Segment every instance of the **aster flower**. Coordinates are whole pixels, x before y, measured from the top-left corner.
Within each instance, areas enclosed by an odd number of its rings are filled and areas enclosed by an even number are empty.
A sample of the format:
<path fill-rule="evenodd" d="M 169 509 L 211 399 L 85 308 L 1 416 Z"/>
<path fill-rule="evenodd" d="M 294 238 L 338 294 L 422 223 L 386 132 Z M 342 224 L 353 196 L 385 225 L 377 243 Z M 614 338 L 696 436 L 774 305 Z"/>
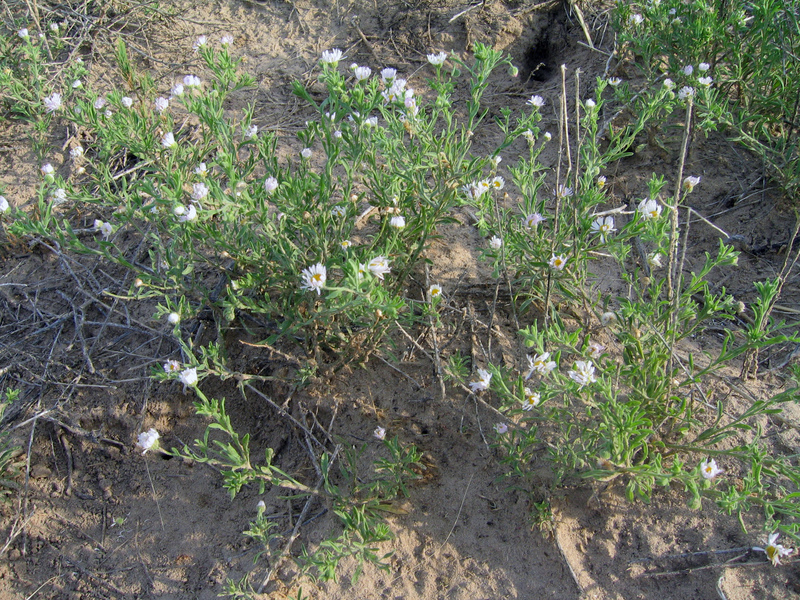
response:
<path fill-rule="evenodd" d="M 183 96 L 184 92 L 184 85 L 180 83 L 178 83 L 173 86 L 171 90 L 171 97 L 179 97 Z"/>
<path fill-rule="evenodd" d="M 179 314 L 175 312 L 171 312 L 168 316 L 168 322 L 173 325 L 178 324 L 180 321 L 180 316 Z"/>
<path fill-rule="evenodd" d="M 301 152 L 301 156 L 306 159 L 310 158 L 312 156 L 313 152 L 310 148 L 304 148 Z"/>
<path fill-rule="evenodd" d="M 441 66 L 449 55 L 445 52 L 440 52 L 437 54 L 428 54 L 427 59 L 430 64 L 436 66 Z"/>
<path fill-rule="evenodd" d="M 666 89 L 670 90 L 674 89 L 675 85 L 675 83 L 670 78 L 666 78 L 663 83 L 663 85 Z"/>
<path fill-rule="evenodd" d="M 193 190 L 191 196 L 194 201 L 201 201 L 207 196 L 209 192 L 209 188 L 204 183 L 200 182 L 201 183 L 193 183 Z"/>
<path fill-rule="evenodd" d="M 77 89 L 81 87 L 82 85 L 82 83 L 80 79 L 75 79 L 71 85 L 71 86 L 73 89 Z"/>
<path fill-rule="evenodd" d="M 62 188 L 57 188 L 53 194 L 52 200 L 54 205 L 59 205 L 66 201 L 67 199 L 66 191 Z"/>
<path fill-rule="evenodd" d="M 769 535 L 766 548 L 756 547 L 751 548 L 756 551 L 764 552 L 775 567 L 780 564 L 780 558 L 786 556 L 793 554 L 794 550 L 790 548 L 786 548 L 776 542 L 780 534 L 776 532 Z"/>
<path fill-rule="evenodd" d="M 709 76 L 705 76 L 707 77 L 702 77 L 698 78 L 698 83 L 706 87 L 710 86 L 713 82 L 713 78 Z"/>
<path fill-rule="evenodd" d="M 41 173 L 47 178 L 52 178 L 55 172 L 54 167 L 49 163 L 45 163 L 40 169 Z"/>
<path fill-rule="evenodd" d="M 202 35 L 197 38 L 197 39 L 193 44 L 193 51 L 198 52 L 200 48 L 206 45 L 207 41 L 207 37 L 206 35 Z"/>
<path fill-rule="evenodd" d="M 495 176 L 490 182 L 491 189 L 492 188 L 493 188 L 497 190 L 502 190 L 504 187 L 504 181 L 503 177 L 499 176 Z"/>
<path fill-rule="evenodd" d="M 437 284 L 432 284 L 429 288 L 428 293 L 429 291 L 430 298 L 433 299 L 439 298 L 442 294 L 442 287 Z"/>
<path fill-rule="evenodd" d="M 618 77 L 613 77 L 608 79 L 608 84 L 612 86 L 612 87 L 616 87 L 620 85 L 622 83 L 622 79 Z"/>
<path fill-rule="evenodd" d="M 162 138 L 161 143 L 163 147 L 168 149 L 173 147 L 177 145 L 173 132 L 167 132 Z"/>
<path fill-rule="evenodd" d="M 97 218 L 94 222 L 94 226 L 95 230 L 101 233 L 104 240 L 108 240 L 108 239 L 113 232 L 113 227 L 110 222 L 105 222 Z"/>
<path fill-rule="evenodd" d="M 552 134 L 549 132 L 545 132 L 544 136 L 544 140 L 547 142 L 551 141 L 552 139 Z"/>
<path fill-rule="evenodd" d="M 331 50 L 327 50 L 322 53 L 321 60 L 322 64 L 331 64 L 335 66 L 341 60 L 343 56 L 343 52 L 339 49 L 335 48 Z"/>
<path fill-rule="evenodd" d="M 486 370 L 482 369 L 478 369 L 478 374 L 479 380 L 468 383 L 472 391 L 473 392 L 482 391 L 488 389 L 492 378 L 492 374 Z"/>
<path fill-rule="evenodd" d="M 396 77 L 397 73 L 396 69 L 387 67 L 381 70 L 381 78 L 384 83 L 392 82 Z"/>
<path fill-rule="evenodd" d="M 327 275 L 326 267 L 320 263 L 317 263 L 305 269 L 301 272 L 302 282 L 300 287 L 304 290 L 315 290 L 319 296 L 325 284 Z"/>
<path fill-rule="evenodd" d="M 524 225 L 527 229 L 536 229 L 538 225 L 546 220 L 544 216 L 537 212 L 523 217 L 523 221 Z"/>
<path fill-rule="evenodd" d="M 384 440 L 386 435 L 386 431 L 384 427 L 377 426 L 373 432 L 373 436 L 378 440 L 382 441 Z"/>
<path fill-rule="evenodd" d="M 644 19 L 641 14 L 637 13 L 634 13 L 629 16 L 628 20 L 630 24 L 636 25 L 640 25 L 643 23 Z"/>
<path fill-rule="evenodd" d="M 549 360 L 550 356 L 550 352 L 545 352 L 538 355 L 534 358 L 527 356 L 529 367 L 529 369 L 525 376 L 526 380 L 530 379 L 534 372 L 544 376 L 548 374 L 558 367 L 554 361 Z"/>
<path fill-rule="evenodd" d="M 250 139 L 255 138 L 258 132 L 258 126 L 254 125 L 251 125 L 246 129 L 244 134 L 245 138 Z"/>
<path fill-rule="evenodd" d="M 198 381 L 198 377 L 197 373 L 196 368 L 189 368 L 184 370 L 179 373 L 179 381 L 185 386 L 194 386 Z"/>
<path fill-rule="evenodd" d="M 686 65 L 682 70 L 683 74 L 688 77 L 692 75 L 694 70 L 693 66 L 691 65 Z"/>
<path fill-rule="evenodd" d="M 187 87 L 198 87 L 202 84 L 200 78 L 194 75 L 186 75 L 183 80 L 183 84 Z M 178 93 L 174 95 L 179 95 Z"/>
<path fill-rule="evenodd" d="M 232 35 L 225 35 L 221 37 L 220 42 L 221 46 L 225 47 L 233 44 L 234 39 Z"/>
<path fill-rule="evenodd" d="M 493 427 L 493 428 L 498 435 L 502 435 L 506 433 L 508 431 L 508 427 L 506 423 L 496 423 Z"/>
<path fill-rule="evenodd" d="M 705 62 L 701 62 L 698 67 L 698 68 L 701 72 L 705 72 L 709 70 L 710 68 L 710 64 Z"/>
<path fill-rule="evenodd" d="M 568 258 L 564 255 L 557 255 L 553 254 L 548 264 L 552 268 L 556 270 L 563 270 L 565 266 Z"/>
<path fill-rule="evenodd" d="M 503 244 L 503 240 L 499 237 L 495 235 L 490 239 L 489 243 L 491 248 L 497 250 L 501 248 Z"/>
<path fill-rule="evenodd" d="M 378 120 L 377 116 L 373 116 L 364 120 L 364 125 L 370 127 L 376 127 L 378 124 Z"/>
<path fill-rule="evenodd" d="M 543 107 L 545 103 L 544 99 L 538 95 L 533 95 L 527 102 L 527 104 L 531 105 L 537 108 Z"/>
<path fill-rule="evenodd" d="M 606 217 L 599 217 L 595 219 L 591 226 L 591 231 L 600 235 L 600 239 L 603 244 L 606 240 L 606 236 L 615 231 L 613 216 L 608 216 Z"/>
<path fill-rule="evenodd" d="M 61 95 L 57 93 L 53 93 L 53 94 L 43 99 L 43 101 L 46 112 L 51 113 L 56 111 L 61 108 L 62 102 Z"/>
<path fill-rule="evenodd" d="M 383 256 L 378 256 L 367 263 L 367 269 L 375 276 L 382 280 L 384 279 L 384 275 L 390 272 L 389 261 Z"/>
<path fill-rule="evenodd" d="M 527 411 L 531 410 L 539 404 L 541 400 L 541 395 L 537 392 L 532 392 L 529 388 L 525 387 L 524 390 L 524 397 L 522 401 L 523 406 L 523 410 Z"/>
<path fill-rule="evenodd" d="M 562 184 L 557 187 L 554 193 L 557 198 L 564 198 L 573 196 L 574 192 L 573 192 L 572 188 L 566 186 Z"/>
<path fill-rule="evenodd" d="M 156 429 L 150 428 L 147 432 L 143 432 L 138 435 L 137 442 L 138 446 L 143 449 L 143 456 L 149 450 L 157 450 L 159 445 L 158 440 L 160 436 Z"/>
<path fill-rule="evenodd" d="M 689 86 L 685 86 L 681 88 L 678 94 L 679 100 L 684 100 L 689 97 L 693 97 L 695 93 L 694 87 Z"/>
<path fill-rule="evenodd" d="M 279 185 L 277 179 L 271 176 L 265 180 L 264 186 L 267 193 L 271 194 L 277 189 Z"/>
<path fill-rule="evenodd" d="M 365 80 L 369 78 L 372 72 L 371 68 L 367 66 L 357 66 L 354 71 L 354 74 L 357 81 L 361 81 Z"/>
<path fill-rule="evenodd" d="M 163 369 L 165 373 L 178 373 L 181 369 L 181 365 L 179 361 L 175 360 L 169 360 L 163 365 Z"/>
<path fill-rule="evenodd" d="M 613 323 L 616 322 L 617 318 L 615 314 L 611 311 L 607 311 L 601 314 L 600 321 L 603 326 L 608 326 Z"/>
<path fill-rule="evenodd" d="M 17 33 L 17 34 L 21 39 L 25 39 L 25 40 L 29 38 L 29 30 L 26 28 L 21 28 Z"/>
<path fill-rule="evenodd" d="M 101 110 L 106 106 L 107 102 L 103 97 L 98 97 L 93 104 L 93 106 L 97 111 Z"/>
<path fill-rule="evenodd" d="M 580 388 L 595 382 L 596 378 L 594 374 L 595 368 L 591 361 L 576 361 L 573 366 L 575 369 L 568 371 L 569 377 L 578 384 Z"/>
<path fill-rule="evenodd" d="M 662 206 L 654 199 L 645 199 L 640 202 L 637 209 L 644 219 L 654 219 L 660 217 L 662 210 Z"/>
<path fill-rule="evenodd" d="M 406 225 L 405 218 L 402 216 L 393 216 L 390 220 L 390 226 L 397 229 L 403 229 Z"/>
<path fill-rule="evenodd" d="M 699 183 L 701 178 L 697 176 L 689 176 L 684 179 L 683 184 L 683 188 L 688 192 L 692 192 L 695 186 Z"/>
<path fill-rule="evenodd" d="M 600 176 L 597 178 L 597 182 L 598 188 L 602 188 L 606 185 L 607 179 L 605 176 Z"/>
<path fill-rule="evenodd" d="M 585 102 L 585 106 L 589 109 L 596 107 L 596 104 L 594 100 L 592 99 L 587 99 Z"/>
<path fill-rule="evenodd" d="M 342 240 L 344 241 L 340 242 L 340 246 L 342 250 L 346 251 L 352 246 L 352 242 L 349 240 Z"/>
<path fill-rule="evenodd" d="M 718 467 L 714 459 L 707 459 L 700 464 L 700 468 L 702 477 L 707 480 L 712 480 L 718 475 L 724 471 Z"/>
<path fill-rule="evenodd" d="M 647 261 L 651 269 L 661 268 L 663 267 L 662 263 L 662 259 L 663 255 L 660 253 L 651 253 L 647 255 Z"/>
<path fill-rule="evenodd" d="M 121 104 L 126 108 L 130 108 L 133 104 L 133 99 L 129 97 L 126 96 L 121 98 Z"/>
<path fill-rule="evenodd" d="M 194 169 L 195 174 L 201 177 L 206 177 L 207 173 L 208 173 L 206 163 L 202 162 Z"/>
<path fill-rule="evenodd" d="M 338 205 L 331 208 L 330 213 L 332 217 L 338 218 L 342 218 L 346 216 L 346 207 Z"/>
<path fill-rule="evenodd" d="M 4 213 L 8 211 L 10 207 L 10 206 L 7 200 L 4 196 L 0 196 L 0 213 Z"/>

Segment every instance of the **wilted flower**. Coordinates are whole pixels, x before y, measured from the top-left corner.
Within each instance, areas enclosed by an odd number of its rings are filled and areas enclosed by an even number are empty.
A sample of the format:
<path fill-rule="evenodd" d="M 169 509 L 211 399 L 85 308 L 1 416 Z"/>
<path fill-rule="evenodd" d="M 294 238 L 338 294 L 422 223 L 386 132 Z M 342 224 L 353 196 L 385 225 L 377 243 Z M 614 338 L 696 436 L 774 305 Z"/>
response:
<path fill-rule="evenodd" d="M 669 90 L 670 90 L 674 89 L 675 85 L 675 84 L 670 78 L 666 78 L 663 83 L 663 86 Z"/>
<path fill-rule="evenodd" d="M 595 219 L 591 226 L 591 231 L 600 235 L 600 239 L 603 244 L 606 240 L 606 236 L 616 230 L 614 226 L 614 219 L 610 216 L 605 217 L 599 217 Z"/>
<path fill-rule="evenodd" d="M 506 423 L 500 423 L 494 424 L 493 428 L 498 435 L 502 435 L 506 433 L 508 431 L 508 427 Z"/>
<path fill-rule="evenodd" d="M 378 426 L 373 432 L 373 436 L 377 439 L 381 441 L 385 439 L 386 433 L 386 431 L 384 427 Z"/>
<path fill-rule="evenodd" d="M 399 216 L 393 216 L 390 220 L 390 226 L 398 229 L 402 229 L 406 226 L 405 217 L 397 215 Z"/>
<path fill-rule="evenodd" d="M 62 188 L 57 188 L 53 194 L 53 203 L 57 205 L 62 203 L 67 200 L 66 191 Z"/>
<path fill-rule="evenodd" d="M 301 152 L 301 156 L 306 159 L 310 158 L 312 156 L 313 152 L 310 148 L 304 148 Z"/>
<path fill-rule="evenodd" d="M 486 370 L 482 369 L 478 369 L 478 375 L 479 379 L 475 381 L 469 383 L 469 387 L 471 388 L 472 392 L 482 391 L 488 389 L 492 378 L 492 374 Z"/>
<path fill-rule="evenodd" d="M 133 104 L 133 99 L 129 97 L 126 96 L 121 98 L 121 104 L 126 108 L 130 108 Z"/>
<path fill-rule="evenodd" d="M 7 200 L 4 196 L 0 196 L 0 213 L 4 213 L 8 211 L 10 207 L 10 206 Z"/>
<path fill-rule="evenodd" d="M 323 51 L 321 58 L 321 62 L 325 64 L 331 64 L 336 65 L 342 59 L 343 55 L 342 51 L 339 49 L 334 49 L 330 50 Z"/>
<path fill-rule="evenodd" d="M 449 55 L 445 52 L 440 52 L 437 54 L 427 54 L 427 60 L 431 65 L 438 66 L 442 65 Z"/>
<path fill-rule="evenodd" d="M 615 322 L 617 319 L 616 315 L 612 312 L 608 311 L 601 314 L 600 320 L 603 326 L 607 326 Z"/>
<path fill-rule="evenodd" d="M 315 290 L 319 296 L 326 281 L 326 267 L 320 263 L 317 263 L 305 269 L 301 272 L 302 282 L 300 287 L 304 290 Z"/>
<path fill-rule="evenodd" d="M 185 386 L 192 386 L 196 384 L 198 380 L 196 368 L 190 368 L 184 370 L 180 372 L 179 377 L 180 382 Z"/>
<path fill-rule="evenodd" d="M 629 16 L 628 21 L 631 23 L 635 25 L 639 25 L 643 23 L 644 19 L 641 14 L 637 13 L 634 13 Z"/>
<path fill-rule="evenodd" d="M 251 125 L 246 129 L 244 134 L 245 138 L 250 139 L 255 138 L 258 132 L 258 127 L 255 125 Z"/>
<path fill-rule="evenodd" d="M 780 558 L 784 556 L 790 556 L 794 551 L 790 548 L 786 548 L 776 542 L 780 534 L 776 532 L 769 535 L 766 548 L 756 547 L 751 548 L 756 551 L 764 552 L 775 567 L 780 564 Z"/>
<path fill-rule="evenodd" d="M 502 161 L 502 157 L 501 155 L 497 155 L 491 158 L 491 159 L 494 164 L 495 168 L 497 168 Z"/>
<path fill-rule="evenodd" d="M 202 84 L 200 78 L 194 75 L 186 75 L 183 80 L 183 84 L 187 87 L 198 87 Z M 174 95 L 180 95 L 179 93 Z"/>
<path fill-rule="evenodd" d="M 53 94 L 43 99 L 43 101 L 46 112 L 51 113 L 57 111 L 62 105 L 61 95 L 57 93 L 53 93 Z"/>
<path fill-rule="evenodd" d="M 605 346 L 597 342 L 593 341 L 588 344 L 587 349 L 588 353 L 593 359 L 597 359 L 601 357 L 603 351 L 605 350 Z"/>
<path fill-rule="evenodd" d="M 546 220 L 544 216 L 537 212 L 523 217 L 523 222 L 526 228 L 531 229 L 536 229 L 539 224 Z"/>
<path fill-rule="evenodd" d="M 178 218 L 179 222 L 189 222 L 195 220 L 197 217 L 197 211 L 194 205 L 190 204 L 186 210 L 184 214 L 180 214 Z"/>
<path fill-rule="evenodd" d="M 94 229 L 102 234 L 104 240 L 107 240 L 113 232 L 113 227 L 110 222 L 105 222 L 97 218 L 94 222 Z"/>
<path fill-rule="evenodd" d="M 545 103 L 544 99 L 538 95 L 533 95 L 527 102 L 527 104 L 531 105 L 537 108 L 543 107 Z"/>
<path fill-rule="evenodd" d="M 102 97 L 98 97 L 95 101 L 93 105 L 96 110 L 101 110 L 105 107 L 107 103 L 105 99 Z"/>
<path fill-rule="evenodd" d="M 195 174 L 201 177 L 205 177 L 208 173 L 206 163 L 202 162 L 198 164 L 198 166 L 194 169 Z"/>
<path fill-rule="evenodd" d="M 647 261 L 651 269 L 660 268 L 663 266 L 661 261 L 663 256 L 661 253 L 650 253 L 647 257 Z"/>
<path fill-rule="evenodd" d="M 137 445 L 143 449 L 142 454 L 146 454 L 148 450 L 158 450 L 158 440 L 160 436 L 156 429 L 150 428 L 147 432 L 143 432 L 138 435 Z"/>
<path fill-rule="evenodd" d="M 264 186 L 267 193 L 271 194 L 277 189 L 279 185 L 277 179 L 271 176 L 265 180 Z"/>
<path fill-rule="evenodd" d="M 580 389 L 581 388 L 596 381 L 594 374 L 595 368 L 591 361 L 576 361 L 573 366 L 574 370 L 567 371 L 569 376 L 573 381 L 579 384 Z"/>
<path fill-rule="evenodd" d="M 491 247 L 492 248 L 496 250 L 501 248 L 503 244 L 503 242 L 501 238 L 495 235 L 491 238 L 489 242 Z"/>
<path fill-rule="evenodd" d="M 168 149 L 173 147 L 177 145 L 173 132 L 167 132 L 162 138 L 161 142 L 163 147 Z"/>
<path fill-rule="evenodd" d="M 193 49 L 196 53 L 203 46 L 205 46 L 207 42 L 207 37 L 206 35 L 202 35 L 197 38 L 197 39 L 193 44 Z"/>
<path fill-rule="evenodd" d="M 718 467 L 714 459 L 707 459 L 700 464 L 701 475 L 704 479 L 711 480 L 715 478 L 718 475 L 724 471 Z"/>
<path fill-rule="evenodd" d="M 608 79 L 608 84 L 612 86 L 612 87 L 616 87 L 620 85 L 622 83 L 622 79 L 618 77 L 613 77 Z"/>
<path fill-rule="evenodd" d="M 342 218 L 346 216 L 346 209 L 344 206 L 338 205 L 331 208 L 330 212 L 332 216 L 338 218 Z"/>
<path fill-rule="evenodd" d="M 523 410 L 530 411 L 540 403 L 541 397 L 538 392 L 532 392 L 529 388 L 525 387 L 524 390 L 524 397 L 522 401 L 523 406 Z"/>
<path fill-rule="evenodd" d="M 697 176 L 689 176 L 684 179 L 683 184 L 683 188 L 688 192 L 692 192 L 695 186 L 699 183 L 701 178 Z"/>
<path fill-rule="evenodd" d="M 545 352 L 533 358 L 527 355 L 529 369 L 525 376 L 526 380 L 530 378 L 533 374 L 535 372 L 543 376 L 548 374 L 552 371 L 557 368 L 557 364 L 553 361 L 549 360 L 550 356 L 550 352 Z"/>
<path fill-rule="evenodd" d="M 439 298 L 442 294 L 442 289 L 440 285 L 436 284 L 432 284 L 429 288 L 429 294 L 431 299 Z"/>
<path fill-rule="evenodd" d="M 564 255 L 557 255 L 553 254 L 548 264 L 552 268 L 558 270 L 563 270 L 565 266 L 568 258 Z"/>
<path fill-rule="evenodd" d="M 200 182 L 201 183 L 194 183 L 193 186 L 192 199 L 196 201 L 202 200 L 209 194 L 209 189 L 204 183 Z"/>
<path fill-rule="evenodd" d="M 23 39 L 28 39 L 29 37 L 29 30 L 26 28 L 21 28 L 17 33 L 18 36 Z"/>
<path fill-rule="evenodd" d="M 639 203 L 637 209 L 644 219 L 654 219 L 660 217 L 662 210 L 662 206 L 654 199 L 646 199 Z"/>
<path fill-rule="evenodd" d="M 53 166 L 49 163 L 45 163 L 40 169 L 42 174 L 46 177 L 52 177 L 55 171 Z"/>
<path fill-rule="evenodd" d="M 180 316 L 179 314 L 175 312 L 171 312 L 168 316 L 168 321 L 169 323 L 174 325 L 179 323 L 180 321 Z"/>
<path fill-rule="evenodd" d="M 356 80 L 360 81 L 365 80 L 370 77 L 372 71 L 370 67 L 366 66 L 357 66 L 354 71 L 355 76 Z"/>
<path fill-rule="evenodd" d="M 175 373 L 181 371 L 181 365 L 179 361 L 175 360 L 168 360 L 163 366 L 164 371 L 167 373 Z"/>

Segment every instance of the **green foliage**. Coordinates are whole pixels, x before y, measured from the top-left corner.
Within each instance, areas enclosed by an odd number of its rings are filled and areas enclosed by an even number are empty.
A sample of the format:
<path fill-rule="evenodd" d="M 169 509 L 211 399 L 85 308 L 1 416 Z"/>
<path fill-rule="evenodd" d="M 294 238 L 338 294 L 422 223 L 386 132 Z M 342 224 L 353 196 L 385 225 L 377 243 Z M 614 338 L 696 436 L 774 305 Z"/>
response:
<path fill-rule="evenodd" d="M 12 444 L 9 430 L 0 430 L 0 501 L 6 503 L 10 501 L 18 487 L 15 480 L 19 474 L 19 469 L 14 459 L 21 447 Z M 19 398 L 19 390 L 13 389 L 6 389 L 0 399 L 0 422 L 2 422 L 6 409 Z"/>

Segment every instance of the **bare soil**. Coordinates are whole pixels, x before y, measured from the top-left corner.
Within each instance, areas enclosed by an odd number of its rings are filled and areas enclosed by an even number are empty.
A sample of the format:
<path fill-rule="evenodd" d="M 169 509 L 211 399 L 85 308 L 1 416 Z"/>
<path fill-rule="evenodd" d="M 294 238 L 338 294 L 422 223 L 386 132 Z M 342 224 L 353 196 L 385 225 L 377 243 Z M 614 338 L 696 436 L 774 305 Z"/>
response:
<path fill-rule="evenodd" d="M 252 569 L 256 548 L 242 533 L 254 516 L 260 498 L 288 535 L 305 502 L 246 488 L 232 500 L 212 468 L 140 454 L 134 449 L 137 433 L 155 426 L 168 448 L 200 437 L 205 425 L 178 384 L 158 384 L 147 378 L 153 367 L 180 355 L 165 324 L 152 319 L 154 306 L 113 297 L 129 288 L 129 275 L 103 263 L 56 253 L 41 244 L 9 240 L 0 258 L 0 385 L 23 390 L 5 420 L 23 449 L 19 502 L 0 512 L 0 547 L 10 540 L 0 567 L 0 598 L 139 598 L 212 599 L 221 593 L 226 578 L 239 579 Z M 349 582 L 355 562 L 344 562 L 337 582 L 295 581 L 296 565 L 285 560 L 263 598 L 296 598 L 299 584 L 309 597 L 331 599 L 419 599 L 572 598 L 617 599 L 800 598 L 800 569 L 796 560 L 776 569 L 747 547 L 763 544 L 762 516 L 746 515 L 747 531 L 709 502 L 698 511 L 688 510 L 683 490 L 658 490 L 649 505 L 627 502 L 621 486 L 575 482 L 556 488 L 543 456 L 538 498 L 515 490 L 486 439 L 498 414 L 452 386 L 443 400 L 430 360 L 413 345 L 399 337 L 402 362 L 390 365 L 378 360 L 296 393 L 288 409 L 298 418 L 331 425 L 330 434 L 341 443 L 367 446 L 364 463 L 382 451 L 370 433 L 378 426 L 423 450 L 428 471 L 390 521 L 395 538 L 384 550 L 394 550 L 389 573 L 368 566 L 356 584 Z M 521 107 L 533 93 L 547 100 L 544 128 L 555 131 L 561 66 L 566 64 L 571 98 L 577 68 L 587 92 L 596 76 L 636 77 L 634 72 L 617 72 L 606 5 L 585 7 L 586 22 L 597 50 L 590 49 L 574 14 L 563 3 L 498 0 L 473 5 L 452 0 L 423 1 L 215 0 L 203 3 L 169 0 L 152 13 L 132 12 L 128 27 L 95 31 L 84 50 L 98 89 L 117 85 L 109 44 L 122 34 L 165 91 L 197 61 L 191 43 L 203 33 L 214 43 L 227 33 L 258 83 L 236 101 L 255 104 L 255 122 L 261 130 L 277 131 L 287 142 L 311 113 L 290 94 L 292 79 L 312 85 L 321 51 L 341 47 L 349 62 L 397 69 L 411 80 L 426 66 L 425 53 L 443 50 L 465 57 L 477 41 L 509 52 L 522 70 L 516 81 L 498 73 L 486 95 L 492 110 Z M 783 263 L 779 245 L 790 237 L 794 217 L 782 209 L 777 191 L 758 160 L 720 133 L 693 139 L 686 172 L 703 177 L 691 200 L 695 209 L 727 234 L 745 240 L 738 268 L 719 283 L 746 303 L 754 299 L 753 281 L 774 275 Z M 445 228 L 432 250 L 433 275 L 450 293 L 442 337 L 456 336 L 451 348 L 500 364 L 516 364 L 515 326 L 502 306 L 489 333 L 486 328 L 494 290 L 487 267 L 479 262 L 481 239 L 465 211 L 460 224 Z M 277 465 L 287 473 L 307 472 L 303 438 L 290 422 L 255 394 L 244 398 L 230 382 L 207 382 L 207 394 L 226 398 L 237 428 L 252 435 L 253 455 L 275 447 Z M 679 137 L 665 135 L 662 147 L 647 144 L 608 175 L 614 206 L 640 198 L 653 171 L 675 179 Z M 25 143 L 25 127 L 17 122 L 0 124 L 0 179 L 7 199 L 21 207 L 33 200 L 39 165 Z M 280 373 L 280 362 L 266 352 L 240 345 L 244 332 L 231 333 L 230 356 L 246 373 Z M 782 417 L 762 422 L 777 451 L 795 453 L 800 442 L 798 408 L 791 405 Z M 312 548 L 337 529 L 336 519 L 321 505 L 314 507 L 291 554 L 298 555 L 302 544 Z M 782 388 L 780 365 L 791 347 L 764 358 L 759 381 L 737 383 L 757 396 Z M 722 234 L 699 221 L 692 223 L 687 270 L 716 248 Z M 68 142 L 74 132 L 55 125 L 50 160 L 62 174 L 69 175 Z M 553 516 L 549 529 L 532 527 L 532 501 L 550 500 Z M 605 293 L 625 291 L 600 261 L 592 284 Z M 798 288 L 795 274 L 779 304 L 796 313 Z M 265 394 L 281 405 L 290 389 L 288 384 L 262 388 Z M 713 331 L 696 341 L 698 350 L 719 343 Z M 253 571 L 257 586 L 268 569 L 262 561 Z M 547 167 L 556 165 L 555 152 L 542 156 Z M 511 148 L 499 172 L 519 149 Z M 493 134 L 477 132 L 487 145 Z"/>

